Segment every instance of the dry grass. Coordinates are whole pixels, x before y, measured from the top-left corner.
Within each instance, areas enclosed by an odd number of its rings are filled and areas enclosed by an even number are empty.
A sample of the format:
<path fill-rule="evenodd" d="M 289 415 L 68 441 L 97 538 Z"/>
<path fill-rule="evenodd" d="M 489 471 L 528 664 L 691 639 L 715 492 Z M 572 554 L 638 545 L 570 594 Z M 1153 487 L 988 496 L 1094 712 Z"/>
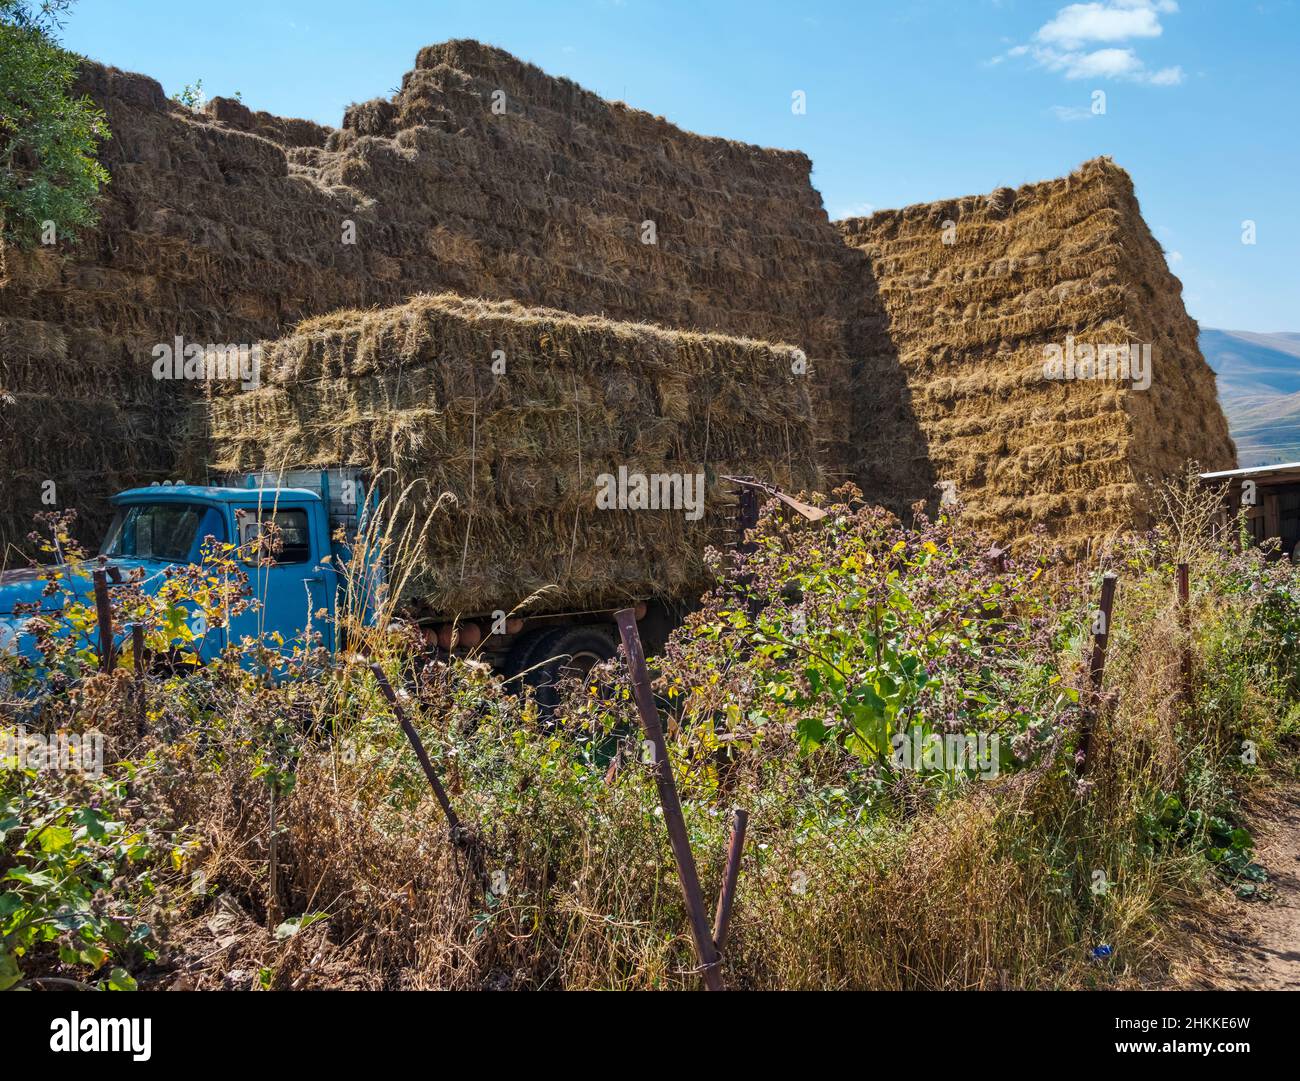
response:
<path fill-rule="evenodd" d="M 632 732 L 632 705 L 621 696 L 567 698 L 560 729 L 545 726 L 530 705 L 503 695 L 481 668 L 459 664 L 425 668 L 409 707 L 475 839 L 466 847 L 453 846 L 403 739 L 361 667 L 342 667 L 326 683 L 251 697 L 216 677 L 205 691 L 212 723 L 157 748 L 164 768 L 154 784 L 167 821 L 188 823 L 201 842 L 191 866 L 205 874 L 206 891 L 173 927 L 171 952 L 151 979 L 166 986 L 251 986 L 264 970 L 273 987 L 670 988 L 696 985 L 681 899 L 651 779 L 644 769 L 624 767 L 611 784 L 591 731 L 600 717 Z M 1131 556 L 1121 573 L 1102 714 L 1085 785 L 1065 749 L 988 784 L 878 803 L 846 797 L 858 784 L 839 751 L 799 755 L 787 731 L 774 730 L 717 774 L 714 729 L 701 718 L 672 730 L 673 752 L 706 894 L 718 888 L 729 806 L 751 810 L 751 828 L 726 964 L 731 985 L 752 988 L 979 988 L 1148 986 L 1187 976 L 1184 932 L 1217 912 L 1213 872 L 1198 846 L 1155 841 L 1149 821 L 1167 793 L 1211 814 L 1232 806 L 1249 780 L 1234 763 L 1243 733 L 1277 756 L 1291 692 L 1270 681 L 1246 630 L 1258 599 L 1234 575 L 1291 574 L 1188 538 L 1181 550 L 1193 567 L 1194 638 L 1188 643 L 1174 615 L 1169 539 Z M 279 894 L 268 896 L 268 791 L 257 775 L 267 722 L 292 735 L 295 786 L 280 803 Z M 271 913 L 327 913 L 322 925 L 279 943 L 265 929 Z M 1065 622 L 1086 627 L 1086 604 L 1073 579 L 1041 586 L 1063 597 Z M 1066 672 L 1080 672 L 1088 641 L 1083 633 L 1061 647 Z M 1192 646 L 1196 694 L 1190 707 L 1182 696 L 1182 646 Z M 717 673 L 738 702 L 748 693 L 743 667 Z M 626 680 L 616 666 L 596 681 L 614 691 Z M 232 905 L 245 916 L 237 934 L 220 914 Z M 507 890 L 492 892 L 493 872 L 504 872 Z"/>

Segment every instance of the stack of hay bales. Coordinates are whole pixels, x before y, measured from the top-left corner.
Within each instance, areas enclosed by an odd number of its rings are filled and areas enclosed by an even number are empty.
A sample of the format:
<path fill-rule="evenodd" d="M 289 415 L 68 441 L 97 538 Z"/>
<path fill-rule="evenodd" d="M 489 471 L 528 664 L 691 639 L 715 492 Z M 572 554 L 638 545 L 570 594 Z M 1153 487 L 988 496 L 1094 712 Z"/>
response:
<path fill-rule="evenodd" d="M 806 381 L 792 373 L 794 348 L 735 338 L 690 333 L 443 294 L 420 297 L 392 310 L 342 312 L 305 322 L 288 336 L 263 346 L 263 387 L 213 398 L 209 409 L 215 470 L 236 471 L 343 465 L 391 471 L 383 486 L 393 494 L 414 485 L 403 506 L 403 520 L 423 521 L 444 491 L 456 500 L 433 516 L 409 591 L 436 613 L 478 614 L 512 606 L 546 585 L 558 585 L 547 604 L 580 609 L 656 595 L 699 594 L 710 582 L 702 560 L 705 545 L 717 542 L 724 497 L 720 474 L 758 473 L 794 490 L 817 487 L 820 479 Z M 598 477 L 628 473 L 705 475 L 704 516 L 690 521 L 682 509 L 598 509 Z"/>
<path fill-rule="evenodd" d="M 50 470 L 90 475 L 101 460 L 128 466 L 141 437 L 152 443 L 133 480 L 193 473 L 181 460 L 185 415 L 203 396 L 184 382 L 144 388 L 154 346 L 180 336 L 197 343 L 247 343 L 278 335 L 302 319 L 340 309 L 400 303 L 419 293 L 444 290 L 666 326 L 788 342 L 806 352 L 822 457 L 833 475 L 848 476 L 851 388 L 858 368 L 876 363 L 887 350 L 853 354 L 850 343 L 869 331 L 881 342 L 882 324 L 855 285 L 864 258 L 844 245 L 812 187 L 807 156 L 686 133 L 658 117 L 610 102 L 485 45 L 461 41 L 424 49 L 394 98 L 351 107 L 338 130 L 252 112 L 230 99 L 212 99 L 201 113 L 166 99 L 157 81 L 86 62 L 79 87 L 106 110 L 112 134 L 101 154 L 112 180 L 104 192 L 101 224 L 76 246 L 1 253 L 0 317 L 12 336 L 54 336 L 85 343 L 123 369 L 126 386 L 98 396 L 133 419 L 107 431 L 104 443 Z M 17 505 L 0 509 L 0 541 L 24 535 L 38 504 L 21 492 Z M 102 512 L 119 475 L 109 470 L 82 507 Z M 884 496 L 925 486 L 888 473 L 874 494 Z M 52 420 L 24 433 L 36 445 L 57 437 Z M 867 370 L 872 385 L 887 385 L 892 373 Z"/>
<path fill-rule="evenodd" d="M 382 219 L 403 279 L 410 282 L 434 258 L 443 287 L 474 296 L 503 297 L 580 313 L 787 342 L 808 354 L 824 459 L 832 473 L 848 476 L 850 392 L 861 357 L 850 358 L 849 334 L 861 322 L 863 297 L 853 284 L 863 260 L 843 244 L 810 183 L 811 163 L 805 155 L 692 134 L 650 114 L 602 99 L 567 79 L 554 78 L 500 50 L 469 40 L 424 47 L 393 99 L 369 102 L 350 110 L 320 160 L 319 178 L 328 185 L 353 189 L 383 208 Z"/>
<path fill-rule="evenodd" d="M 155 463 L 168 457 L 169 450 L 159 437 L 159 394 L 147 371 L 129 365 L 107 337 L 87 328 L 64 328 L 54 323 L 0 318 L 0 513 L 0 567 L 14 561 L 8 544 L 22 545 L 24 536 L 35 528 L 34 513 L 68 507 L 94 507 L 105 487 L 121 487 L 154 475 Z M 96 532 L 102 522 L 102 517 L 92 522 Z"/>
<path fill-rule="evenodd" d="M 830 224 L 803 155 L 692 134 L 473 41 L 426 47 L 394 96 L 348 108 L 339 130 L 270 116 L 218 98 L 200 113 L 166 99 L 155 80 L 85 63 L 80 85 L 107 113 L 112 134 L 101 154 L 112 178 L 103 198 L 101 224 L 74 247 L 0 252 L 0 446 L 19 479 L 0 495 L 0 544 L 22 540 L 50 479 L 62 506 L 76 504 L 96 534 L 114 488 L 170 476 L 194 477 L 209 448 L 186 436 L 206 397 L 192 383 L 152 381 L 153 347 L 174 341 L 244 345 L 280 335 L 303 319 L 443 290 L 664 327 L 789 343 L 806 353 L 812 435 L 828 484 L 852 478 L 870 499 L 900 511 L 951 479 L 979 522 L 1014 537 L 1040 521 L 1065 539 L 1093 538 L 1142 521 L 1141 478 L 1175 472 L 1191 456 L 1209 468 L 1232 466 L 1234 453 L 1178 289 L 1142 220 L 1127 175 L 1107 162 L 1090 163 L 1069 179 Z M 1041 347 L 1070 333 L 1081 341 L 1149 342 L 1155 349 L 1154 387 L 1141 393 L 1113 384 L 1048 383 L 1041 379 Z M 945 222 L 953 221 L 955 244 L 944 244 Z"/>
<path fill-rule="evenodd" d="M 96 541 L 109 514 L 107 496 L 119 488 L 178 475 L 177 447 L 198 389 L 192 384 L 154 381 L 152 347 L 180 336 L 194 343 L 250 342 L 275 331 L 286 314 L 299 315 L 300 298 L 312 296 L 329 306 L 363 301 L 363 261 L 334 242 L 351 201 L 324 190 L 288 166 L 287 150 L 262 136 L 231 129 L 167 99 L 156 81 L 86 62 L 77 86 L 106 111 L 112 134 L 99 153 L 112 178 L 100 197 L 100 223 L 76 242 L 25 250 L 0 247 L 0 430 L 7 483 L 0 490 L 0 548 L 23 542 L 36 511 L 47 510 L 42 483 L 53 480 L 59 507 L 75 506 L 83 519 L 85 541 Z M 326 130 L 308 124 L 322 145 Z"/>
<path fill-rule="evenodd" d="M 1179 473 L 1189 458 L 1213 468 L 1231 468 L 1236 454 L 1217 400 L 1214 376 L 1198 350 L 1196 324 L 1184 311 L 1179 284 L 1144 222 L 1128 175 L 1107 159 L 1096 159 L 1064 178 L 952 201 L 915 206 L 838 223 L 847 241 L 866 253 L 910 392 L 912 406 L 927 441 L 937 483 L 953 482 L 974 524 L 1007 538 L 1023 538 L 1039 523 L 1075 551 L 1096 539 L 1149 524 L 1147 482 Z M 1137 390 L 1132 379 L 1051 380 L 1043 375 L 1048 346 L 1067 347 L 1067 335 L 1078 345 L 1151 345 L 1151 388 Z M 876 446 L 863 432 L 860 469 L 870 469 Z"/>
<path fill-rule="evenodd" d="M 352 190 L 381 209 L 387 251 L 407 295 L 435 260 L 439 287 L 585 314 L 792 343 L 806 352 L 823 461 L 833 477 L 848 478 L 851 388 L 859 369 L 877 359 L 852 350 L 854 332 L 874 316 L 853 284 L 865 261 L 842 243 L 810 181 L 811 163 L 806 155 L 688 133 L 664 119 L 597 96 L 488 45 L 460 39 L 424 48 L 394 97 L 353 106 L 316 161 L 318 181 L 333 190 Z M 910 486 L 907 479 L 891 475 L 880 495 Z"/>

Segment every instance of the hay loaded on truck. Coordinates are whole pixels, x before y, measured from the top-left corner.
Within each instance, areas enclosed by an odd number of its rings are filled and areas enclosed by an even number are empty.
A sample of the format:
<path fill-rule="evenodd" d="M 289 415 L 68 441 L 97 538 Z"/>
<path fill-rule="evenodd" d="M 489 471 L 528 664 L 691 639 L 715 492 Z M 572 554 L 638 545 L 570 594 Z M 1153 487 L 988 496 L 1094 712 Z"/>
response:
<path fill-rule="evenodd" d="M 757 477 L 787 492 L 819 486 L 806 361 L 795 348 L 441 295 L 383 311 L 338 313 L 302 324 L 289 337 L 264 345 L 261 385 L 212 393 L 202 404 L 200 465 L 215 483 L 136 488 L 114 496 L 115 519 L 102 548 L 110 576 L 124 580 L 138 566 L 154 581 L 168 564 L 196 564 L 206 536 L 247 548 L 273 522 L 279 548 L 271 567 L 248 563 L 249 585 L 259 606 L 234 618 L 231 628 L 208 630 L 201 649 L 206 657 L 251 634 L 301 642 L 308 627 L 332 650 L 348 620 L 398 619 L 418 627 L 430 652 L 466 651 L 541 688 L 615 654 L 614 611 L 635 607 L 650 650 L 713 582 L 704 553 L 736 536 L 738 492 L 751 510 L 767 486 L 734 480 Z M 13 623 L 14 603 L 34 600 L 42 585 L 31 570 L 0 577 L 0 636 L 29 656 L 32 645 Z"/>
<path fill-rule="evenodd" d="M 375 491 L 355 469 L 289 473 L 270 486 L 265 476 L 248 476 L 244 483 L 217 486 L 177 484 L 127 490 L 112 498 L 115 514 L 93 567 L 104 571 L 106 588 L 129 582 L 141 571 L 140 589 L 153 594 L 166 579 L 167 570 L 203 566 L 205 546 L 231 544 L 244 564 L 255 605 L 231 616 L 224 626 L 194 626 L 190 650 L 204 663 L 247 638 L 280 644 L 287 651 L 310 642 L 334 652 L 347 644 L 341 640 L 350 617 L 370 625 L 389 616 L 381 599 L 388 568 L 363 539 L 373 535 L 368 518 L 381 506 Z M 546 612 L 533 616 L 504 610 L 421 620 L 414 612 L 398 611 L 414 617 L 430 653 L 470 653 L 509 677 L 523 675 L 543 699 L 564 675 L 581 675 L 616 652 L 613 608 Z M 46 594 L 47 568 L 0 571 L 0 652 L 15 653 L 38 665 L 35 636 L 24 629 L 29 616 L 16 611 L 35 602 L 53 614 L 71 598 L 92 607 L 96 601 L 94 580 L 86 567 L 62 580 L 63 591 Z M 662 641 L 677 616 L 671 597 L 626 603 L 620 597 L 619 606 L 634 606 L 644 637 L 651 647 Z M 737 486 L 733 538 L 755 521 L 759 497 L 769 486 L 744 478 L 726 478 Z M 275 554 L 266 560 L 263 536 L 274 536 Z M 121 649 L 127 632 L 120 628 L 113 649 Z M 89 644 L 101 648 L 93 633 Z"/>
<path fill-rule="evenodd" d="M 311 641 L 333 652 L 347 644 L 340 640 L 351 617 L 369 625 L 390 615 L 382 599 L 387 572 L 377 546 L 363 543 L 373 533 L 369 519 L 381 506 L 375 488 L 355 469 L 293 471 L 276 478 L 254 474 L 223 485 L 158 485 L 125 491 L 113 497 L 114 517 L 98 553 L 102 558 L 63 579 L 63 592 L 45 595 L 45 570 L 27 569 L 0 572 L 0 649 L 39 662 L 35 639 L 15 610 L 38 601 L 46 612 L 61 608 L 69 596 L 93 608 L 96 600 L 91 568 L 104 570 L 108 589 L 130 581 L 140 571 L 143 592 L 156 593 L 170 570 L 203 565 L 206 544 L 234 544 L 256 604 L 231 616 L 226 626 L 193 626 L 194 638 L 188 648 L 204 663 L 246 638 L 279 643 L 287 651 Z M 495 610 L 420 622 L 430 652 L 470 652 L 512 675 L 548 658 L 536 671 L 547 685 L 569 669 L 585 670 L 614 654 L 613 638 L 603 612 L 550 613 L 530 618 Z M 653 626 L 662 625 L 666 613 L 660 605 L 653 616 L 644 602 L 636 611 Z M 267 560 L 261 537 L 274 535 L 275 555 Z M 119 626 L 115 649 L 123 647 L 127 631 Z"/>

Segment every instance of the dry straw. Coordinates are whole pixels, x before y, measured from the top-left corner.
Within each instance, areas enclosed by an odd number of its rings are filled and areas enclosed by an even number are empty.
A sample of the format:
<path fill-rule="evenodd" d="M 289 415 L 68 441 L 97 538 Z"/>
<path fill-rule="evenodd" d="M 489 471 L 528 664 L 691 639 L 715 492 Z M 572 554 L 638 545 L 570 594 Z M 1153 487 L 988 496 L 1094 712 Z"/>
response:
<path fill-rule="evenodd" d="M 85 62 L 80 87 L 105 109 L 113 135 L 101 152 L 112 179 L 102 198 L 100 227 L 75 248 L 5 253 L 0 317 L 25 321 L 24 336 L 64 339 L 75 359 L 87 351 L 74 339 L 94 337 L 96 354 L 112 354 L 95 397 L 149 414 L 162 453 L 150 463 L 162 476 L 194 471 L 175 460 L 186 404 L 200 395 L 192 384 L 145 388 L 152 346 L 181 334 L 190 342 L 246 342 L 278 336 L 301 319 L 347 308 L 401 303 L 419 293 L 445 290 L 680 328 L 790 342 L 807 351 L 825 459 L 841 471 L 848 445 L 846 314 L 855 294 L 841 272 L 854 258 L 830 224 L 810 181 L 806 156 L 693 135 L 656 118 L 599 98 L 483 45 L 455 42 L 425 50 L 393 100 L 349 108 L 339 131 L 253 112 L 229 99 L 214 99 L 201 113 L 167 100 L 156 80 Z M 0 525 L 6 537 L 25 534 L 33 505 L 25 503 Z M 0 379 L 4 390 L 36 392 L 27 371 Z M 87 446 L 84 467 L 130 448 Z M 493 113 L 491 90 L 506 89 L 508 112 Z M 655 222 L 655 244 L 642 243 L 642 222 Z M 109 490 L 106 482 L 85 503 L 102 507 Z M 127 444 L 139 431 L 122 429 L 109 442 Z M 40 443 L 45 424 L 23 433 Z"/>
<path fill-rule="evenodd" d="M 702 550 L 719 539 L 718 514 L 726 494 L 721 475 L 739 471 L 767 476 L 795 491 L 820 484 L 806 379 L 796 374 L 793 348 L 735 338 L 689 333 L 441 294 L 387 310 L 343 312 L 305 322 L 292 335 L 264 345 L 264 385 L 255 391 L 214 396 L 209 404 L 209 452 L 218 471 L 348 465 L 391 472 L 399 515 L 420 518 L 423 541 L 407 591 L 443 615 L 508 609 L 542 587 L 560 585 L 554 602 L 577 608 L 701 590 L 708 582 Z M 597 479 L 621 468 L 640 474 L 705 476 L 705 517 L 692 522 L 683 510 L 598 510 Z"/>
<path fill-rule="evenodd" d="M 812 439 L 828 481 L 854 480 L 869 498 L 900 511 L 954 479 L 982 522 L 1019 534 L 1040 521 L 1069 541 L 1098 536 L 1142 515 L 1139 478 L 1176 472 L 1184 457 L 1227 466 L 1234 455 L 1177 286 L 1140 217 L 1127 176 L 1108 162 L 1092 162 L 1070 178 L 845 222 L 843 233 L 828 221 L 804 155 L 692 134 L 470 40 L 424 48 L 394 97 L 350 107 L 338 130 L 252 112 L 237 102 L 217 98 L 201 113 L 167 100 L 155 80 L 85 62 L 80 87 L 106 110 L 113 135 L 101 154 L 113 178 L 103 197 L 101 225 L 76 248 L 0 253 L 0 318 L 7 326 L 0 391 L 104 401 L 131 418 L 56 467 L 86 478 L 77 503 L 99 525 L 117 471 L 94 478 L 101 460 L 121 464 L 134 479 L 195 474 L 183 427 L 200 392 L 190 383 L 149 384 L 150 349 L 180 334 L 192 342 L 246 343 L 280 335 L 304 318 L 442 291 L 794 345 L 807 353 Z M 1033 382 L 1035 350 L 1070 331 L 1154 343 L 1157 384 L 1142 395 Z M 358 454 L 375 439 L 419 439 L 426 424 L 408 410 L 399 429 L 338 431 L 334 456 Z M 0 541 L 25 535 L 37 503 L 26 493 L 0 508 Z M 19 435 L 41 448 L 64 418 L 37 410 Z M 558 414 L 528 418 L 539 438 L 564 423 Z M 536 485 L 523 463 L 505 484 Z M 957 223 L 957 245 L 940 242 L 946 220 Z M 369 389 L 381 397 L 394 389 L 380 379 Z"/>
<path fill-rule="evenodd" d="M 1141 216 L 1129 176 L 1106 158 L 1089 161 L 1069 177 L 962 199 L 914 206 L 839 223 L 846 239 L 867 254 L 937 480 L 954 480 L 974 526 L 1008 538 L 1024 537 L 1039 523 L 1073 548 L 1150 522 L 1147 479 L 1177 476 L 1190 457 L 1222 467 L 1235 463 L 1235 452 L 1216 398 L 1214 376 L 1197 349 L 1197 326 L 1181 305 L 1181 288 Z M 1081 343 L 1152 345 L 1152 382 L 1146 391 L 1118 381 L 1053 381 L 1043 378 L 1044 346 L 1063 345 L 1068 334 Z"/>

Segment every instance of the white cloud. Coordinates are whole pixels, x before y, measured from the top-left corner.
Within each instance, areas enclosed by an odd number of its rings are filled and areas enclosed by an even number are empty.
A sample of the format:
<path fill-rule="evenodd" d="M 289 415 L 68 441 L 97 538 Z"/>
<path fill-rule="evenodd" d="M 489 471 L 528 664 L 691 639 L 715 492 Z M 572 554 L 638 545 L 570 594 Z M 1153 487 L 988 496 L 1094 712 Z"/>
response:
<path fill-rule="evenodd" d="M 1104 2 L 1074 3 L 1062 9 L 1036 33 L 1037 40 L 1067 49 L 1076 49 L 1090 42 L 1123 41 L 1134 37 L 1145 38 L 1161 36 L 1163 30 L 1158 15 L 1177 11 L 1177 4 L 1172 2 L 1148 2 L 1144 0 L 1104 0 Z"/>
<path fill-rule="evenodd" d="M 830 216 L 832 220 L 842 220 L 857 217 L 870 217 L 876 209 L 873 204 L 863 202 L 842 207 Z"/>
<path fill-rule="evenodd" d="M 1142 70 L 1142 62 L 1131 48 L 1106 48 L 1087 53 L 1066 54 L 1060 62 L 1068 79 L 1087 78 L 1116 78 L 1133 76 Z"/>
<path fill-rule="evenodd" d="M 1175 65 L 1151 74 L 1146 81 L 1153 85 L 1164 86 L 1181 84 L 1184 80 L 1185 76 L 1181 66 Z"/>
<path fill-rule="evenodd" d="M 1152 72 L 1129 41 L 1159 37 L 1164 31 L 1159 17 L 1179 11 L 1175 0 L 1094 0 L 1087 3 L 1074 3 L 1060 9 L 1053 18 L 1038 30 L 1031 41 L 1006 50 L 1005 57 L 1029 56 L 1036 65 L 1070 79 L 1120 79 L 1158 86 L 1177 86 L 1185 78 L 1181 66 L 1171 66 Z"/>

